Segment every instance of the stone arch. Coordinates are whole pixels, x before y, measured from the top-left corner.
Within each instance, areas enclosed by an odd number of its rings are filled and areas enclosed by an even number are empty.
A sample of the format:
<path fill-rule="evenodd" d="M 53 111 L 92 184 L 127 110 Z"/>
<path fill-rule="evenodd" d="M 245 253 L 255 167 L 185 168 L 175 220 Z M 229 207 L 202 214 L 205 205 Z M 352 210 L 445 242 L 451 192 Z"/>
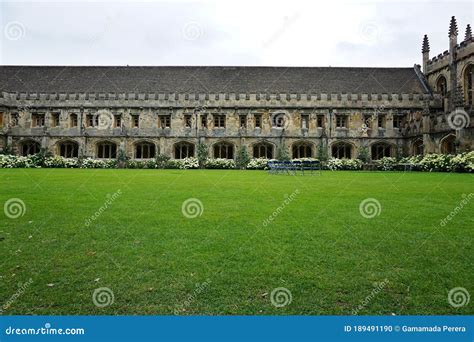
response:
<path fill-rule="evenodd" d="M 440 149 L 441 153 L 446 154 L 455 154 L 456 152 L 456 138 L 455 134 L 451 133 L 442 138 L 440 141 Z"/>
<path fill-rule="evenodd" d="M 95 153 L 97 158 L 111 159 L 115 159 L 117 155 L 118 145 L 114 142 L 110 140 L 100 140 L 102 141 L 98 141 L 95 145 Z"/>
<path fill-rule="evenodd" d="M 346 159 L 352 159 L 354 154 L 354 145 L 351 143 L 347 141 L 343 140 L 339 141 L 336 141 L 331 144 L 331 155 L 333 158 Z"/>
<path fill-rule="evenodd" d="M 446 98 L 448 90 L 448 86 L 447 79 L 445 75 L 441 75 L 437 78 L 436 83 L 436 91 L 440 93 L 442 96 L 442 103 L 443 111 L 445 111 L 446 107 Z"/>
<path fill-rule="evenodd" d="M 258 142 L 257 142 L 252 145 L 252 154 L 254 158 L 262 158 L 273 159 L 274 157 L 275 145 L 272 143 L 266 140 L 262 140 Z"/>
<path fill-rule="evenodd" d="M 301 140 L 293 143 L 291 149 L 292 153 L 292 157 L 293 159 L 302 158 L 314 158 L 315 152 L 315 144 L 306 140 Z"/>
<path fill-rule="evenodd" d="M 380 159 L 384 157 L 394 157 L 395 154 L 394 145 L 385 141 L 378 141 L 371 144 L 370 148 L 371 154 L 371 158 L 372 160 L 376 160 Z"/>
<path fill-rule="evenodd" d="M 41 147 L 40 143 L 33 139 L 25 139 L 19 142 L 19 151 L 22 156 L 34 155 L 35 154 L 39 153 L 41 149 Z"/>
<path fill-rule="evenodd" d="M 79 155 L 79 144 L 77 141 L 70 139 L 63 139 L 65 140 L 61 140 L 56 143 L 56 147 L 57 155 L 67 158 L 77 158 Z"/>
<path fill-rule="evenodd" d="M 182 159 L 191 157 L 195 157 L 195 144 L 187 141 L 178 141 L 180 142 L 176 142 L 173 146 L 174 158 L 177 159 Z"/>
<path fill-rule="evenodd" d="M 474 65 L 473 63 L 469 63 L 464 69 L 462 75 L 462 83 L 463 85 L 465 102 L 468 107 L 473 107 L 474 103 Z"/>
<path fill-rule="evenodd" d="M 438 76 L 438 77 L 436 80 L 436 91 L 440 93 L 443 97 L 447 95 L 447 79 L 445 75 L 442 74 Z"/>
<path fill-rule="evenodd" d="M 151 140 L 146 139 L 142 139 L 137 141 L 133 144 L 134 148 L 134 158 L 137 159 L 148 159 L 155 158 L 155 157 L 157 153 L 157 147 L 155 143 Z"/>
<path fill-rule="evenodd" d="M 232 143 L 226 140 L 222 140 L 215 142 L 212 146 L 213 157 L 216 158 L 230 159 L 234 159 L 235 153 L 235 145 Z"/>
<path fill-rule="evenodd" d="M 418 138 L 414 140 L 412 144 L 412 155 L 423 155 L 424 153 L 424 147 L 423 140 L 422 138 Z"/>

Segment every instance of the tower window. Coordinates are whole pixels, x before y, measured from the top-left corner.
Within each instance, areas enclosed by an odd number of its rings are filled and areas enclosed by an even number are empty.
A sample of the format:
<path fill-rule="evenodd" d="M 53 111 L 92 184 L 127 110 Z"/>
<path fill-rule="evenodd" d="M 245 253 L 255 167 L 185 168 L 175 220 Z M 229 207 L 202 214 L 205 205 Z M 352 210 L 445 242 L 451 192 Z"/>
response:
<path fill-rule="evenodd" d="M 473 107 L 474 91 L 474 64 L 470 64 L 466 69 L 464 77 L 464 81 L 465 97 L 466 103 L 469 107 Z"/>
<path fill-rule="evenodd" d="M 162 129 L 165 128 L 170 128 L 171 119 L 171 115 L 161 115 L 160 118 L 160 126 Z"/>
<path fill-rule="evenodd" d="M 385 115 L 378 115 L 377 118 L 377 122 L 378 128 L 385 128 Z"/>
<path fill-rule="evenodd" d="M 393 127 L 396 128 L 401 128 L 402 126 L 403 117 L 399 115 L 397 115 L 393 117 Z"/>
<path fill-rule="evenodd" d="M 245 115 L 240 115 L 239 118 L 240 124 L 240 128 L 246 128 L 247 126 L 247 116 Z"/>
<path fill-rule="evenodd" d="M 122 118 L 120 114 L 116 114 L 115 116 L 114 114 L 114 127 L 121 127 L 122 122 Z"/>
<path fill-rule="evenodd" d="M 309 127 L 309 115 L 301 115 L 301 128 L 304 129 L 308 129 Z"/>
<path fill-rule="evenodd" d="M 33 114 L 32 117 L 32 126 L 35 127 L 43 127 L 45 124 L 45 115 L 43 114 Z"/>
<path fill-rule="evenodd" d="M 77 127 L 78 125 L 78 115 L 76 114 L 70 114 L 70 127 Z"/>
<path fill-rule="evenodd" d="M 257 114 L 253 117 L 255 117 L 255 128 L 261 128 L 261 124 L 262 118 L 261 114 Z"/>
<path fill-rule="evenodd" d="M 345 115 L 336 115 L 336 127 L 339 128 L 347 128 L 347 116 Z"/>
<path fill-rule="evenodd" d="M 317 127 L 321 128 L 323 127 L 324 117 L 323 115 L 318 115 L 317 118 Z"/>
<path fill-rule="evenodd" d="M 184 121 L 185 127 L 190 128 L 192 127 L 192 116 L 188 114 L 184 115 Z"/>
<path fill-rule="evenodd" d="M 51 116 L 51 122 L 52 120 L 51 125 L 53 127 L 58 127 L 60 124 L 60 114 L 58 113 L 52 113 Z"/>
<path fill-rule="evenodd" d="M 137 114 L 133 114 L 132 116 L 131 114 L 132 120 L 132 127 L 135 128 L 139 128 L 139 115 Z"/>
<path fill-rule="evenodd" d="M 217 128 L 225 128 L 225 115 L 214 115 L 214 127 Z"/>

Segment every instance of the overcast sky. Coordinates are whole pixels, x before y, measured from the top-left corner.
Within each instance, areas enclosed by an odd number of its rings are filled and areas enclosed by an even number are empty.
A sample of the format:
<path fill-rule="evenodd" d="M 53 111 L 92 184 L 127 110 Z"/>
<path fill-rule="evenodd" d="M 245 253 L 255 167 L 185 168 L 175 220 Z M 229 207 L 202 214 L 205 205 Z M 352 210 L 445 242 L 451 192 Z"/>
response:
<path fill-rule="evenodd" d="M 463 39 L 467 23 L 474 24 L 474 1 L 296 1 L 223 0 L 218 1 L 156 1 L 152 2 L 124 1 L 78 2 L 64 1 L 0 2 L 0 64 L 33 65 L 245 65 L 272 66 L 412 66 L 416 63 L 421 64 L 421 43 L 424 33 L 429 35 L 432 56 L 448 49 L 448 32 L 450 17 L 454 14 L 458 21 L 459 41 Z"/>

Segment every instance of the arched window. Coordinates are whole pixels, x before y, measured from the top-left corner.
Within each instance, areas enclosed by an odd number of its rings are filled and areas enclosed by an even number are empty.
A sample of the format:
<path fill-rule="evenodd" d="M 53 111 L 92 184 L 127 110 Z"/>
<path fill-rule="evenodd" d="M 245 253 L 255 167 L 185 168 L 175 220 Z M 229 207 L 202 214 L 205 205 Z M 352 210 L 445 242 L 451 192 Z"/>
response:
<path fill-rule="evenodd" d="M 274 146 L 269 143 L 262 142 L 255 145 L 254 144 L 253 151 L 253 157 L 256 158 L 263 158 L 272 159 L 273 157 L 273 147 Z"/>
<path fill-rule="evenodd" d="M 441 144 L 441 152 L 445 154 L 456 154 L 456 146 L 455 141 L 456 139 L 454 135 L 449 135 L 442 139 Z"/>
<path fill-rule="evenodd" d="M 443 76 L 442 76 L 438 78 L 436 86 L 437 91 L 443 96 L 443 97 L 447 95 L 447 82 L 445 77 Z"/>
<path fill-rule="evenodd" d="M 234 159 L 234 147 L 232 144 L 223 142 L 224 143 L 218 143 L 214 145 L 214 158 Z"/>
<path fill-rule="evenodd" d="M 312 149 L 312 145 L 308 143 L 297 143 L 293 144 L 292 151 L 292 158 L 312 158 L 313 156 Z"/>
<path fill-rule="evenodd" d="M 97 144 L 97 157 L 100 158 L 116 158 L 117 145 L 115 143 L 109 142 L 104 142 Z"/>
<path fill-rule="evenodd" d="M 351 159 L 352 157 L 352 147 L 349 143 L 339 143 L 333 144 L 331 149 L 332 151 L 332 157 L 341 159 L 345 158 L 347 159 Z"/>
<path fill-rule="evenodd" d="M 372 160 L 376 160 L 380 159 L 384 157 L 391 157 L 391 150 L 392 150 L 390 145 L 385 143 L 375 143 L 377 144 L 373 144 L 371 150 Z"/>
<path fill-rule="evenodd" d="M 79 147 L 77 143 L 72 141 L 66 141 L 59 144 L 59 152 L 60 156 L 68 158 L 76 158 L 78 157 L 78 153 Z"/>
<path fill-rule="evenodd" d="M 445 98 L 447 94 L 447 82 L 445 77 L 444 76 L 440 76 L 437 81 L 436 86 L 436 90 L 441 94 L 443 98 L 442 100 L 443 110 L 445 110 Z"/>
<path fill-rule="evenodd" d="M 474 92 L 474 65 L 472 64 L 466 68 L 464 76 L 464 83 L 465 97 L 467 106 L 471 107 L 473 106 Z"/>
<path fill-rule="evenodd" d="M 30 140 L 26 141 L 21 143 L 21 155 L 24 156 L 32 155 L 40 152 L 40 144 L 37 142 Z"/>
<path fill-rule="evenodd" d="M 154 158 L 155 156 L 155 144 L 147 142 L 143 142 L 141 143 L 137 143 L 135 146 L 135 158 L 138 159 L 145 159 Z"/>
<path fill-rule="evenodd" d="M 420 138 L 413 143 L 413 155 L 423 155 L 424 153 L 424 149 L 423 142 Z"/>
<path fill-rule="evenodd" d="M 194 144 L 185 142 L 180 142 L 182 143 L 177 143 L 175 146 L 175 159 L 182 159 L 192 157 L 194 157 Z"/>

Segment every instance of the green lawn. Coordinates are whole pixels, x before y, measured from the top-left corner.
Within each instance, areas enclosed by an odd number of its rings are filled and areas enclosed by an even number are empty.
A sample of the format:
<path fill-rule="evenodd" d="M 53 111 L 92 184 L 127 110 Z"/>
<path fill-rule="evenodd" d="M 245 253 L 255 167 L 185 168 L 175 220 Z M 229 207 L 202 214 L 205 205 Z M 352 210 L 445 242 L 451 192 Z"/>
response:
<path fill-rule="evenodd" d="M 209 314 L 289 314 L 293 315 L 350 314 L 355 310 L 360 314 L 474 314 L 473 199 L 444 226 L 439 223 L 463 200 L 462 194 L 474 193 L 473 176 L 469 174 L 325 171 L 319 176 L 270 175 L 262 171 L 208 170 L 93 170 L 71 169 L 1 169 L 0 198 L 2 206 L 9 198 L 20 198 L 27 206 L 24 215 L 15 219 L 1 213 L 0 238 L 0 309 L 9 303 L 3 314 Z M 469 304 L 456 309 L 448 303 L 448 291 L 456 287 L 466 288 L 473 298 Z M 189 219 L 182 214 L 182 203 L 189 198 L 199 198 L 204 208 L 201 216 Z M 371 218 L 362 217 L 358 205 L 366 198 L 375 198 L 381 205 L 380 215 Z M 93 303 L 93 290 L 102 287 L 110 288 L 114 295 L 114 303 L 100 308 Z M 291 291 L 292 301 L 283 307 L 275 307 L 270 300 L 272 289 L 283 287 Z M 274 211 L 276 215 L 272 222 L 263 223 Z M 97 212 L 97 219 L 85 224 Z M 110 204 L 101 210 L 108 198 Z"/>

